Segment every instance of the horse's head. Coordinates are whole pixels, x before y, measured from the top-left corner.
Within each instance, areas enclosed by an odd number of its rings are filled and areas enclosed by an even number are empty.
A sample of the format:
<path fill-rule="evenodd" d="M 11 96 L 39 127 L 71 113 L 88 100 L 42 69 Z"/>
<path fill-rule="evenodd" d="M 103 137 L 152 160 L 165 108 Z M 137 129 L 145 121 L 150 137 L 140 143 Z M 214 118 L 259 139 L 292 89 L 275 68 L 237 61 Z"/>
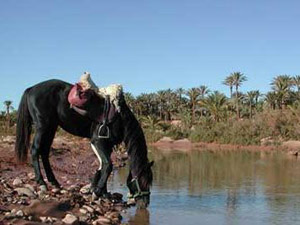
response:
<path fill-rule="evenodd" d="M 127 181 L 127 185 L 129 189 L 129 199 L 130 199 L 134 200 L 138 207 L 139 208 L 146 208 L 150 203 L 150 188 L 152 184 L 153 176 L 151 167 L 153 166 L 154 162 L 146 163 L 142 168 L 141 166 L 140 171 L 136 171 L 135 173 L 134 169 L 132 169 L 131 174 L 131 176 L 129 176 Z"/>

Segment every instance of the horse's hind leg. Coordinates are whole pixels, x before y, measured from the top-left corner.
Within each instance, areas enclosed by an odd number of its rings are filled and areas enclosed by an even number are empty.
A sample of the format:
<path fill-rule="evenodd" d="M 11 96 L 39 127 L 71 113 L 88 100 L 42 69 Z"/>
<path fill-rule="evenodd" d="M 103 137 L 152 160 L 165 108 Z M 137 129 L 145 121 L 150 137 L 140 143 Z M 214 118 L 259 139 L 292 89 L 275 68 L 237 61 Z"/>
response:
<path fill-rule="evenodd" d="M 51 167 L 49 160 L 49 155 L 51 147 L 55 134 L 57 127 L 58 126 L 54 126 L 50 129 L 50 127 L 46 137 L 46 135 L 45 135 L 42 152 L 41 153 L 42 160 L 45 172 L 46 175 L 49 182 L 53 185 L 57 187 L 61 187 L 56 179 Z"/>
<path fill-rule="evenodd" d="M 51 126 L 51 127 L 43 125 L 44 126 L 37 126 L 36 129 L 36 133 L 33 141 L 32 148 L 32 161 L 35 173 L 37 183 L 41 185 L 46 186 L 46 184 L 41 173 L 40 167 L 40 163 L 39 161 L 41 155 L 42 159 L 45 171 L 47 177 L 50 182 L 57 182 L 50 166 L 49 159 L 48 160 L 49 155 L 50 147 L 52 143 L 56 129 L 56 127 Z"/>
<path fill-rule="evenodd" d="M 39 161 L 41 153 L 42 147 L 43 135 L 45 135 L 45 134 L 42 129 L 38 128 L 36 129 L 36 133 L 33 140 L 31 151 L 32 158 L 32 162 L 34 169 L 36 182 L 41 185 L 45 185 L 46 187 L 46 184 L 41 173 L 40 167 L 40 163 Z"/>

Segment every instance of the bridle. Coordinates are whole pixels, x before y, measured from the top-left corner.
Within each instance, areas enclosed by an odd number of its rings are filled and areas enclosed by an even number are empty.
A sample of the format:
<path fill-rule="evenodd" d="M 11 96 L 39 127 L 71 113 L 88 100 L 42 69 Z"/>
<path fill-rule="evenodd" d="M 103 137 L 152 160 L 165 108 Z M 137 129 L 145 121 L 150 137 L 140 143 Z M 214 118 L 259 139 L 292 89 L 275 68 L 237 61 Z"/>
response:
<path fill-rule="evenodd" d="M 140 170 L 138 174 L 134 176 L 130 182 L 130 184 L 136 185 L 135 186 L 137 190 L 137 192 L 133 194 L 129 193 L 128 193 L 127 197 L 129 198 L 133 198 L 146 197 L 150 196 L 151 192 L 149 191 L 142 191 L 139 184 L 138 179 L 139 179 L 141 174 L 145 169 L 148 165 L 148 164 L 149 163 L 145 164 L 141 170 Z"/>

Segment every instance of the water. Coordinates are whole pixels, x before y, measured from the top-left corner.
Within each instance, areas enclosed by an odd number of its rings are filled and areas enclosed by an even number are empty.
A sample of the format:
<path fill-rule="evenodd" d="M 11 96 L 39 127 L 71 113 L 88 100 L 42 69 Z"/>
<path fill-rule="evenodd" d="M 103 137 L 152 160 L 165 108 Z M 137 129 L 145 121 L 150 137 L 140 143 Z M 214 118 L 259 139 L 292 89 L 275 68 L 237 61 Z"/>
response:
<path fill-rule="evenodd" d="M 177 151 L 161 151 L 152 149 L 149 157 L 156 161 L 153 168 L 154 176 L 150 206 L 147 210 L 137 211 L 135 207 L 124 214 L 124 221 L 133 225 L 158 225 L 165 224 L 180 225 L 199 224 L 230 225 L 241 224 L 245 225 L 260 224 L 300 224 L 300 161 L 295 158 L 288 158 L 284 153 L 268 153 L 239 151 L 226 151 L 222 152 L 202 151 L 181 152 Z M 110 190 L 119 191 L 126 195 L 127 191 L 125 184 L 127 176 L 127 168 L 114 172 L 114 176 L 110 184 Z"/>

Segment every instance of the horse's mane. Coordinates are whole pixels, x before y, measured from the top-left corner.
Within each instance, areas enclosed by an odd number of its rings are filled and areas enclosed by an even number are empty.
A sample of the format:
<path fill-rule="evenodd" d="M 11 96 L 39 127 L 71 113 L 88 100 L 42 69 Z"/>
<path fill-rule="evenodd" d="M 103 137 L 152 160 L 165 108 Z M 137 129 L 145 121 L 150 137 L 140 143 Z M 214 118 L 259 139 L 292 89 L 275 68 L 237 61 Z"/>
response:
<path fill-rule="evenodd" d="M 139 176 L 140 184 L 143 188 L 148 188 L 151 186 L 153 178 L 147 155 L 147 147 L 145 137 L 142 129 L 138 121 L 132 112 L 124 101 L 122 101 L 121 112 L 120 112 L 124 129 L 124 136 L 123 140 L 126 146 L 129 157 L 130 163 L 130 168 L 132 172 L 132 176 Z"/>

